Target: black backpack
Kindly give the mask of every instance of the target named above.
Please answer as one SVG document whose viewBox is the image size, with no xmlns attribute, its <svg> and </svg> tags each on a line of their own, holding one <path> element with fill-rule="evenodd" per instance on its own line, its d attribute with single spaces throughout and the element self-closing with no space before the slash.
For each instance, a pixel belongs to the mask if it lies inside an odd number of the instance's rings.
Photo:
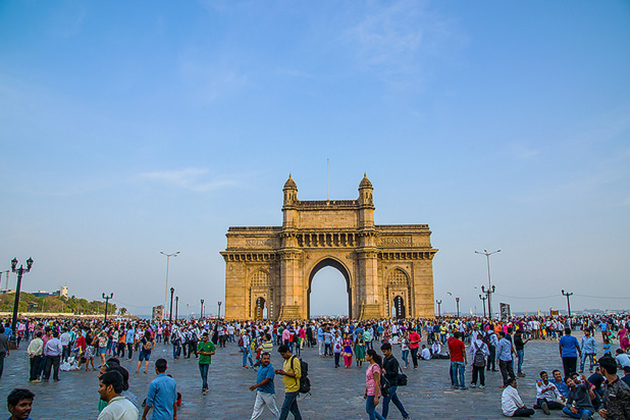
<svg viewBox="0 0 630 420">
<path fill-rule="evenodd" d="M 311 387 L 311 383 L 308 377 L 308 363 L 307 363 L 301 359 L 297 359 L 299 360 L 301 369 L 301 376 L 299 379 L 300 384 L 299 393 L 310 393 Z M 293 367 L 293 360 L 298 358 L 294 355 L 291 362 Z"/>
<path fill-rule="evenodd" d="M 482 349 L 478 348 L 476 344 L 473 344 L 476 348 L 474 355 L 473 365 L 477 367 L 484 367 L 486 362 L 484 353 Z"/>
</svg>

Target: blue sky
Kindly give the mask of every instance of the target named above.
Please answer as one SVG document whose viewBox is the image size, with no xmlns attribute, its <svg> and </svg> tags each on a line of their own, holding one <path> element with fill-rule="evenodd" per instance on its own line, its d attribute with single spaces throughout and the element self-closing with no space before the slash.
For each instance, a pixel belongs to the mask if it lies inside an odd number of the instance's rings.
<svg viewBox="0 0 630 420">
<path fill-rule="evenodd" d="M 573 290 L 572 308 L 630 308 L 630 43 L 630 6 L 626 1 L 441 2 L 349 2 L 114 1 L 0 2 L 0 191 L 3 210 L 0 225 L 0 270 L 8 270 L 10 259 L 34 257 L 35 264 L 24 283 L 25 290 L 52 289 L 67 283 L 72 294 L 95 299 L 103 292 L 114 292 L 114 301 L 142 315 L 164 300 L 165 259 L 159 252 L 182 252 L 171 264 L 170 279 L 182 303 L 197 313 L 200 296 L 209 302 L 223 301 L 225 232 L 229 226 L 281 224 L 282 184 L 292 172 L 302 199 L 326 199 L 326 159 L 330 159 L 330 198 L 355 198 L 364 171 L 374 185 L 377 224 L 428 223 L 433 231 L 435 292 L 445 311 L 456 310 L 449 291 L 461 297 L 462 310 L 481 309 L 476 288 L 487 281 L 485 259 L 473 251 L 503 249 L 492 260 L 492 277 L 498 289 L 495 301 L 509 302 L 516 311 L 566 307 L 560 289 Z M 313 311 L 333 313 L 346 311 L 343 278 L 333 268 L 319 273 L 314 282 Z"/>
</svg>

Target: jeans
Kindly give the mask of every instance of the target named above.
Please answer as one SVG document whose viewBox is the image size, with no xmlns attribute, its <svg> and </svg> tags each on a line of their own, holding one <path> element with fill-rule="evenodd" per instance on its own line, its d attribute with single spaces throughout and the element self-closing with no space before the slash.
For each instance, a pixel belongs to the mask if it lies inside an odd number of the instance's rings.
<svg viewBox="0 0 630 420">
<path fill-rule="evenodd" d="M 398 409 L 401 413 L 404 419 L 408 418 L 409 416 L 404 407 L 402 403 L 399 399 L 396 393 L 397 386 L 391 386 L 389 396 L 383 398 L 382 417 L 386 419 L 388 414 L 389 408 L 389 404 L 391 400 Z"/>
<path fill-rule="evenodd" d="M 0 377 L 2 377 L 4 366 L 4 360 L 6 356 L 6 352 L 0 352 Z"/>
<path fill-rule="evenodd" d="M 465 371 L 466 365 L 462 362 L 452 361 L 451 365 L 453 384 L 455 388 L 459 387 L 466 388 L 465 381 Z M 459 380 L 459 386 L 458 383 L 458 378 Z"/>
<path fill-rule="evenodd" d="M 520 374 L 522 373 L 522 369 L 524 354 L 524 350 L 517 350 L 518 361 L 517 366 L 517 373 Z"/>
<path fill-rule="evenodd" d="M 41 362 L 42 356 L 40 355 L 38 356 L 33 356 L 30 360 L 30 375 L 29 380 L 32 381 L 37 379 L 39 375 L 39 367 Z"/>
<path fill-rule="evenodd" d="M 595 413 L 589 412 L 591 411 L 586 409 L 580 408 L 576 408 L 578 413 L 574 414 L 572 413 L 569 407 L 564 407 L 562 410 L 563 413 L 573 418 L 580 419 L 581 419 L 584 413 L 588 413 L 588 417 L 592 416 Z"/>
<path fill-rule="evenodd" d="M 172 342 L 173 348 L 173 358 L 175 359 L 179 358 L 181 352 L 181 348 L 180 341 L 178 340 Z"/>
<path fill-rule="evenodd" d="M 199 363 L 199 368 L 201 376 L 203 382 L 202 386 L 202 390 L 208 390 L 208 382 L 207 380 L 208 376 L 209 364 L 203 364 Z"/>
<path fill-rule="evenodd" d="M 294 391 L 296 392 L 291 392 L 285 393 L 285 399 L 281 409 L 279 420 L 286 420 L 288 416 L 289 412 L 291 412 L 296 420 L 302 420 L 302 419 L 297 403 L 298 391 Z"/>
<path fill-rule="evenodd" d="M 52 367 L 53 373 L 53 379 L 57 381 L 59 380 L 59 370 L 61 355 L 55 356 L 46 356 L 46 365 L 44 377 L 47 381 L 50 377 Z"/>
<path fill-rule="evenodd" d="M 133 343 L 129 343 L 128 341 L 127 345 L 128 355 L 128 359 L 130 360 L 132 359 L 133 351 Z"/>
<path fill-rule="evenodd" d="M 339 367 L 340 355 L 342 353 L 334 353 L 334 365 L 336 368 Z"/>
<path fill-rule="evenodd" d="M 485 386 L 485 367 L 481 366 L 482 367 L 478 367 L 473 365 L 472 370 L 472 384 L 477 384 L 477 380 L 479 377 L 479 381 L 480 385 Z"/>
<path fill-rule="evenodd" d="M 573 357 L 562 357 L 564 372 L 564 376 L 565 378 L 572 375 L 574 373 L 576 373 L 577 361 L 577 356 Z"/>
<path fill-rule="evenodd" d="M 499 360 L 499 366 L 503 379 L 503 385 L 507 387 L 509 383 L 508 383 L 510 379 L 515 377 L 513 369 L 513 362 L 512 360 L 508 361 Z"/>
<path fill-rule="evenodd" d="M 402 359 L 405 363 L 405 367 L 408 367 L 409 365 L 408 356 L 409 358 L 409 350 L 403 350 L 402 353 Z"/>
<path fill-rule="evenodd" d="M 410 349 L 412 358 L 413 366 L 414 364 L 414 369 L 417 369 L 418 365 L 418 358 L 417 356 L 418 350 L 417 346 L 416 348 L 412 348 Z"/>
<path fill-rule="evenodd" d="M 580 368 L 580 372 L 584 370 L 584 366 L 587 359 L 589 360 L 590 367 L 590 371 L 592 371 L 595 363 L 596 362 L 595 358 L 595 354 L 591 353 L 587 354 L 583 353 L 581 360 Z"/>
<path fill-rule="evenodd" d="M 318 345 L 318 352 L 319 356 L 323 356 L 324 354 L 324 342 L 323 340 L 319 340 L 317 341 Z"/>
<path fill-rule="evenodd" d="M 488 357 L 487 364 L 487 370 L 496 370 L 496 347 L 492 345 L 488 345 L 489 350 L 490 354 Z"/>
<path fill-rule="evenodd" d="M 368 415 L 369 420 L 384 420 L 384 417 L 379 414 L 376 410 L 376 407 L 374 403 L 374 396 L 367 396 L 366 401 L 366 411 Z"/>
<path fill-rule="evenodd" d="M 254 367 L 253 366 L 254 363 L 250 352 L 248 347 L 247 347 L 242 346 L 241 349 L 243 353 L 242 360 L 242 366 L 245 367 L 247 366 L 247 362 L 249 359 L 250 366 Z"/>
<path fill-rule="evenodd" d="M 256 420 L 260 418 L 263 414 L 264 406 L 266 405 L 272 413 L 277 418 L 280 414 L 276 404 L 275 394 L 272 394 L 258 390 L 254 407 L 251 418 L 250 420 Z"/>
</svg>

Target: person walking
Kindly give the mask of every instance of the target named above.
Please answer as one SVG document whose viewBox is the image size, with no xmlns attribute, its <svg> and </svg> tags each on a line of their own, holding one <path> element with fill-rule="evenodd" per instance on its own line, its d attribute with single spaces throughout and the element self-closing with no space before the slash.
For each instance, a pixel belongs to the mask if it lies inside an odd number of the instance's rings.
<svg viewBox="0 0 630 420">
<path fill-rule="evenodd" d="M 399 371 L 400 371 L 399 363 L 392 353 L 392 347 L 390 343 L 385 343 L 381 346 L 381 350 L 384 356 L 382 365 L 383 375 L 390 382 L 389 395 L 383 398 L 382 415 L 383 418 L 387 418 L 389 409 L 390 402 L 393 402 L 403 416 L 403 419 L 409 419 L 409 415 L 404 406 L 398 397 L 397 392 Z"/>
<path fill-rule="evenodd" d="M 211 358 L 215 353 L 216 348 L 213 342 L 209 340 L 208 332 L 204 332 L 202 336 L 202 340 L 198 342 L 196 350 L 199 356 L 198 360 L 199 368 L 202 380 L 202 394 L 206 395 L 209 388 L 208 383 L 208 373 L 209 367 L 211 363 Z"/>
<path fill-rule="evenodd" d="M 416 330 L 412 330 L 409 336 L 409 348 L 412 357 L 413 369 L 418 369 L 418 351 L 420 344 L 419 344 L 421 340 L 420 336 Z"/>
<path fill-rule="evenodd" d="M 472 361 L 472 379 L 470 387 L 474 389 L 477 385 L 477 381 L 479 378 L 479 388 L 485 388 L 485 369 L 486 359 L 490 354 L 487 344 L 482 341 L 481 334 L 478 334 L 475 340 L 473 340 L 469 349 Z"/>
<path fill-rule="evenodd" d="M 10 355 L 8 343 L 8 336 L 5 332 L 5 328 L 0 325 L 0 378 L 2 377 L 4 366 L 4 359 Z"/>
<path fill-rule="evenodd" d="M 144 373 L 146 374 L 148 371 L 148 367 L 152 349 L 157 345 L 151 335 L 150 331 L 146 330 L 142 339 L 141 339 L 139 344 L 140 348 L 139 356 L 136 373 L 139 373 L 141 366 L 143 360 L 145 362 L 145 366 Z"/>
<path fill-rule="evenodd" d="M 467 362 L 467 357 L 464 343 L 461 339 L 461 333 L 457 330 L 453 335 L 453 337 L 448 340 L 448 345 L 451 364 L 451 376 L 453 384 L 453 389 L 458 390 L 456 389 L 466 390 L 467 388 L 465 384 L 465 370 Z"/>
<path fill-rule="evenodd" d="M 256 420 L 261 417 L 265 406 L 270 410 L 275 417 L 279 417 L 280 413 L 276 404 L 274 381 L 275 373 L 273 365 L 271 363 L 270 354 L 264 351 L 261 355 L 261 364 L 258 370 L 257 377 L 257 384 L 250 386 L 250 391 L 256 391 L 256 398 L 251 418 L 251 420 Z"/>
<path fill-rule="evenodd" d="M 382 359 L 372 348 L 366 351 L 366 359 L 370 364 L 366 371 L 366 388 L 364 393 L 364 397 L 366 400 L 366 411 L 369 417 L 369 420 L 384 420 L 384 417 L 376 411 L 376 406 L 378 405 L 381 394 L 381 385 L 380 387 L 382 371 L 381 368 Z"/>
<path fill-rule="evenodd" d="M 511 342 L 506 337 L 505 331 L 501 330 L 498 334 L 500 339 L 496 351 L 496 357 L 499 363 L 499 367 L 503 378 L 503 384 L 502 388 L 509 386 L 512 378 L 515 378 L 513 367 L 513 358 L 514 350 Z"/>
<path fill-rule="evenodd" d="M 300 387 L 301 369 L 301 364 L 299 360 L 293 356 L 287 345 L 282 345 L 278 347 L 278 351 L 284 360 L 283 369 L 276 369 L 275 373 L 283 376 L 283 380 L 285 391 L 285 398 L 281 410 L 279 420 L 286 420 L 288 416 L 289 412 L 291 412 L 296 420 L 301 420 L 302 418 L 297 402 L 297 399 Z"/>
<path fill-rule="evenodd" d="M 350 334 L 346 334 L 345 337 L 343 344 L 343 348 L 344 366 L 346 369 L 351 367 L 352 363 L 353 353 L 352 348 L 353 342 L 351 338 L 350 339 Z"/>
<path fill-rule="evenodd" d="M 571 335 L 571 328 L 565 328 L 565 334 L 559 341 L 559 351 L 562 359 L 565 379 L 577 372 L 577 367 L 578 353 L 580 357 L 582 357 L 582 351 L 576 338 Z"/>
<path fill-rule="evenodd" d="M 164 359 L 158 359 L 155 363 L 155 370 L 157 377 L 150 383 L 145 407 L 142 416 L 142 420 L 146 420 L 149 410 L 153 408 L 152 420 L 177 420 L 177 398 L 176 381 L 166 374 L 167 366 L 167 361 Z"/>
<path fill-rule="evenodd" d="M 524 347 L 530 339 L 523 339 L 522 332 L 524 332 L 520 329 L 515 332 L 514 339 L 514 345 L 516 353 L 518 359 L 517 366 L 517 377 L 525 377 L 525 373 L 522 372 L 522 367 L 524 360 Z"/>
</svg>

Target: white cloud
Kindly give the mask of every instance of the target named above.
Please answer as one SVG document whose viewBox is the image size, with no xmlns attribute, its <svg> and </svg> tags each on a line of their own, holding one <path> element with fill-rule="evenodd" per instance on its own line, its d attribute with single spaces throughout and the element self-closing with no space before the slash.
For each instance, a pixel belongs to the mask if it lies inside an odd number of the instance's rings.
<svg viewBox="0 0 630 420">
<path fill-rule="evenodd" d="M 186 169 L 166 171 L 157 171 L 139 174 L 141 179 L 158 181 L 168 185 L 186 189 L 197 192 L 203 192 L 215 190 L 236 185 L 236 181 L 232 180 L 220 180 L 222 179 L 208 181 L 204 179 L 209 171 L 205 168 L 186 168 Z"/>
</svg>

